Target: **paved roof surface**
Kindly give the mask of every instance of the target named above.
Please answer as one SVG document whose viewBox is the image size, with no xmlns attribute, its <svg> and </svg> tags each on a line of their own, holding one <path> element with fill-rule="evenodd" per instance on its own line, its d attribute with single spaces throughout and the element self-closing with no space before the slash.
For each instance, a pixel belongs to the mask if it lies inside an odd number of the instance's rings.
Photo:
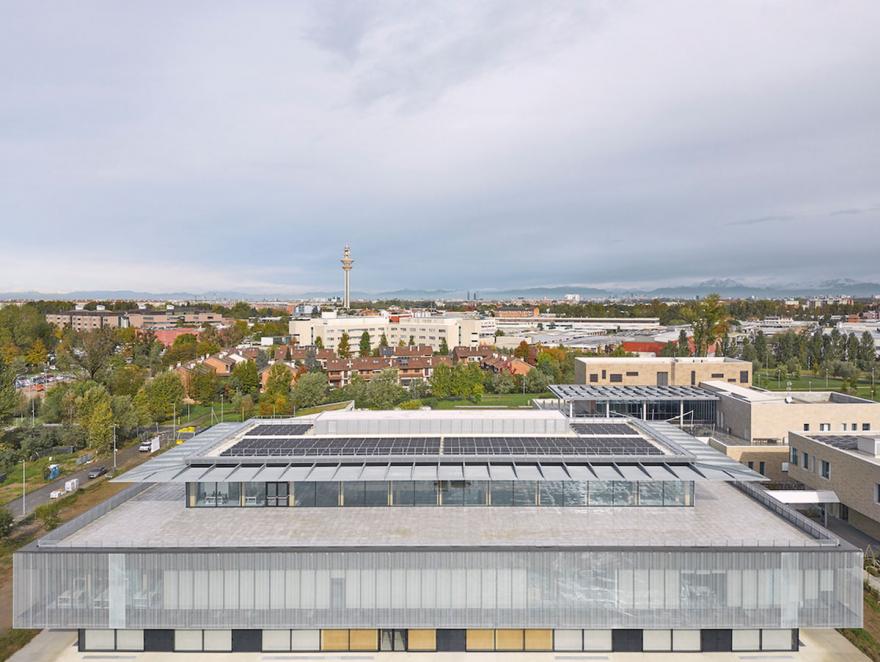
<svg viewBox="0 0 880 662">
<path fill-rule="evenodd" d="M 694 507 L 586 507 L 582 508 L 522 507 L 243 508 L 185 508 L 183 484 L 162 484 L 149 489 L 60 541 L 58 547 L 200 547 L 217 548 L 281 547 L 332 548 L 385 546 L 416 547 L 617 547 L 644 547 L 813 546 L 817 541 L 727 483 L 697 483 Z"/>
</svg>

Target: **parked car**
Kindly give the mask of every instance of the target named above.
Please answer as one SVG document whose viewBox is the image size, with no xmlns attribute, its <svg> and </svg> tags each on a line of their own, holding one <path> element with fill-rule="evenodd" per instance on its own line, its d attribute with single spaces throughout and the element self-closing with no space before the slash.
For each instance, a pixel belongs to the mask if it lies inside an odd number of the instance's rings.
<svg viewBox="0 0 880 662">
<path fill-rule="evenodd" d="M 93 468 L 87 473 L 88 479 L 95 479 L 107 473 L 107 469 L 103 466 Z"/>
</svg>

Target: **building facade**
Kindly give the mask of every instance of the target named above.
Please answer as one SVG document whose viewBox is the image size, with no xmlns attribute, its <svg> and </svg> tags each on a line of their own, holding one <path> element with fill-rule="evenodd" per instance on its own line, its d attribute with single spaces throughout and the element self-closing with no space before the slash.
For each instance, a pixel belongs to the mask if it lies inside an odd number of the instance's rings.
<svg viewBox="0 0 880 662">
<path fill-rule="evenodd" d="M 123 328 L 128 326 L 128 321 L 125 312 L 98 310 L 94 311 L 80 310 L 54 314 L 47 314 L 45 319 L 48 323 L 60 328 L 70 328 L 77 332 L 90 331 L 103 328 Z"/>
<path fill-rule="evenodd" d="M 133 484 L 105 503 L 14 554 L 14 627 L 77 628 L 81 651 L 640 651 L 795 650 L 798 629 L 862 626 L 862 554 L 807 519 L 771 501 L 751 484 L 764 479 L 669 424 L 612 419 L 573 422 L 558 411 L 326 412 L 317 416 L 216 426 L 116 479 Z"/>
<path fill-rule="evenodd" d="M 874 538 L 880 538 L 880 433 L 857 432 L 837 433 L 791 432 L 790 437 L 789 476 L 812 489 L 822 491 L 833 490 L 841 503 L 828 505 L 830 515 L 845 521 Z"/>
<path fill-rule="evenodd" d="M 752 379 L 752 362 L 724 357 L 577 357 L 575 364 L 575 380 L 576 384 L 632 386 L 696 386 L 705 381 L 715 380 L 749 386 Z"/>
</svg>

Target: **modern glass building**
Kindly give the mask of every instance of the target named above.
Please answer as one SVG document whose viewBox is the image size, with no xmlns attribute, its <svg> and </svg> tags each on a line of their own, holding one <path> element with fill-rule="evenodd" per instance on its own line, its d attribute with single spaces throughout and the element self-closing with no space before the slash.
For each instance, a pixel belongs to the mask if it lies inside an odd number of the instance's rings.
<svg viewBox="0 0 880 662">
<path fill-rule="evenodd" d="M 219 425 L 116 479 L 132 485 L 110 500 L 14 555 L 14 626 L 79 629 L 82 651 L 486 651 L 643 651 L 793 650 L 799 628 L 859 627 L 862 623 L 862 554 L 817 525 L 767 498 L 754 483 L 764 478 L 667 423 L 615 418 L 569 419 L 562 411 L 328 412 L 313 417 Z"/>
</svg>

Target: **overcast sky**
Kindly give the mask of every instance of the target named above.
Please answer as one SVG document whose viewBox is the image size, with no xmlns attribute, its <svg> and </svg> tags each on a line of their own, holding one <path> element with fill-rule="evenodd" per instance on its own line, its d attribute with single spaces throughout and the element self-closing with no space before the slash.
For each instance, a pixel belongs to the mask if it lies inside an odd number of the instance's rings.
<svg viewBox="0 0 880 662">
<path fill-rule="evenodd" d="M 639 286 L 729 277 L 746 282 L 812 282 L 845 277 L 880 280 L 880 4 L 877 0 L 517 2 L 222 2 L 51 2 L 3 1 L 0 48 L 0 291 L 89 289 L 298 291 L 340 287 L 339 257 L 345 242 L 352 246 L 354 289 L 444 288 L 481 289 L 563 284 Z"/>
</svg>

